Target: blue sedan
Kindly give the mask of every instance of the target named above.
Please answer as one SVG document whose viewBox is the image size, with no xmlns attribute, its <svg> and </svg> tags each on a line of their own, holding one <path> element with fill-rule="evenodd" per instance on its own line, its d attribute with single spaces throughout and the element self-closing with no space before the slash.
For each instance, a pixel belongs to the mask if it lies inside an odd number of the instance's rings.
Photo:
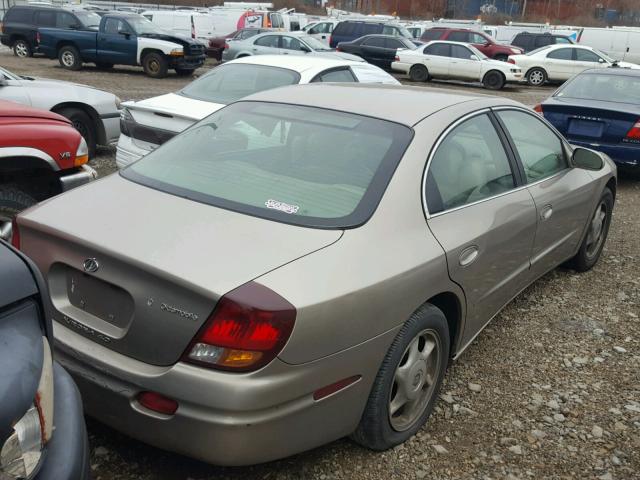
<svg viewBox="0 0 640 480">
<path fill-rule="evenodd" d="M 535 110 L 542 114 L 573 144 L 601 151 L 610 156 L 619 166 L 640 170 L 640 71 L 624 68 L 588 69 L 568 81 L 540 105 L 535 106 Z"/>
</svg>

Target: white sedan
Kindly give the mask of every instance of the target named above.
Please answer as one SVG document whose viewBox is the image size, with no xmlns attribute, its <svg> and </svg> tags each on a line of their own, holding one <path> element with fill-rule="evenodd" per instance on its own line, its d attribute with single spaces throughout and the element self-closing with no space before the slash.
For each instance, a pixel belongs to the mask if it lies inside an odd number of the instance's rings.
<svg viewBox="0 0 640 480">
<path fill-rule="evenodd" d="M 523 77 L 521 69 L 505 62 L 490 59 L 470 44 L 448 41 L 433 41 L 414 50 L 398 50 L 395 61 L 391 65 L 392 70 L 408 74 L 413 81 L 427 81 L 431 79 L 446 79 L 482 82 L 485 88 L 499 90 L 508 82 L 521 82 Z"/>
<path fill-rule="evenodd" d="M 597 68 L 607 68 L 615 65 L 619 67 L 638 69 L 639 65 L 626 62 L 619 62 L 611 58 L 604 53 L 591 47 L 579 45 L 556 44 L 540 48 L 525 54 L 509 56 L 508 62 L 521 68 L 525 74 L 526 81 L 533 86 L 541 86 L 548 81 L 555 82 L 564 82 L 576 74 L 588 69 Z"/>
<path fill-rule="evenodd" d="M 320 82 L 356 82 L 400 85 L 396 79 L 376 66 L 362 62 L 315 56 L 311 57 L 271 55 L 259 55 L 232 60 L 216 68 L 189 84 L 180 91 L 136 102 L 124 102 L 120 124 L 122 132 L 117 145 L 116 165 L 122 168 L 145 155 L 193 124 L 229 104 L 246 96 L 260 91 L 287 85 Z"/>
<path fill-rule="evenodd" d="M 119 112 L 120 100 L 113 94 L 87 86 L 68 82 L 16 75 L 0 67 L 0 100 L 7 100 L 41 109 L 55 112 L 69 119 L 84 138 L 89 148 L 90 157 L 94 156 L 97 144 L 104 145 L 109 145 L 117 141 L 119 134 Z"/>
</svg>

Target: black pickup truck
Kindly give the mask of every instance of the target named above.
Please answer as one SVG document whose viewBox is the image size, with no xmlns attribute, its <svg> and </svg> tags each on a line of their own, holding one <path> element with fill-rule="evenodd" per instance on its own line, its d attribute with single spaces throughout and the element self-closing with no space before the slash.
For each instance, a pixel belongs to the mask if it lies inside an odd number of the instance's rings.
<svg viewBox="0 0 640 480">
<path fill-rule="evenodd" d="M 80 29 L 38 28 L 38 50 L 50 58 L 58 58 L 62 67 L 72 70 L 80 70 L 83 62 L 95 63 L 102 68 L 110 68 L 114 65 L 141 65 L 147 75 L 156 78 L 165 77 L 169 68 L 174 69 L 178 75 L 191 75 L 193 71 L 203 65 L 206 58 L 205 45 L 193 39 L 163 31 L 143 16 L 137 14 L 117 12 L 104 15 L 101 19 L 98 30 Z"/>
</svg>

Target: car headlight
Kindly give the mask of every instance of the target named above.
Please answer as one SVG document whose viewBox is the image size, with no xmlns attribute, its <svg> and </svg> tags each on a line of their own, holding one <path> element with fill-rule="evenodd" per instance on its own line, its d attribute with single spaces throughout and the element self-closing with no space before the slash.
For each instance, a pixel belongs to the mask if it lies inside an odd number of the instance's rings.
<svg viewBox="0 0 640 480">
<path fill-rule="evenodd" d="M 41 375 L 36 396 L 32 405 L 13 427 L 13 432 L 1 447 L 0 454 L 0 477 L 18 480 L 31 479 L 36 475 L 43 457 L 44 447 L 51 437 L 53 428 L 53 416 L 54 402 L 52 356 L 48 341 L 43 336 L 44 357 Z"/>
<path fill-rule="evenodd" d="M 74 163 L 74 166 L 78 167 L 82 165 L 87 163 L 89 159 L 89 153 L 87 144 L 84 138 L 81 136 L 81 140 L 76 152 Z"/>
<path fill-rule="evenodd" d="M 184 56 L 184 49 L 182 48 L 174 48 L 176 49 L 172 49 L 169 53 L 170 56 Z"/>
</svg>

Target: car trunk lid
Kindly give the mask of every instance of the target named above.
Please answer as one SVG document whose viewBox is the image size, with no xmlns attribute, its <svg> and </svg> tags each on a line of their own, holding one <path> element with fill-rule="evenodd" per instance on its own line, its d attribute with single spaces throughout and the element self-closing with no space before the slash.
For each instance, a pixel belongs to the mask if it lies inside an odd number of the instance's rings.
<svg viewBox="0 0 640 480">
<path fill-rule="evenodd" d="M 113 350 L 150 364 L 169 365 L 176 362 L 216 305 L 217 300 L 227 292 L 280 266 L 336 242 L 343 233 L 339 230 L 321 230 L 289 225 L 245 215 L 206 205 L 141 186 L 115 174 L 88 187 L 75 189 L 61 197 L 42 204 L 20 218 L 22 249 L 31 256 L 46 276 L 56 312 L 55 320 L 80 334 Z M 75 210 L 68 209 L 69 205 L 83 206 Z"/>
<path fill-rule="evenodd" d="M 542 104 L 543 114 L 558 130 L 570 140 L 577 140 L 587 142 L 615 144 L 625 141 L 626 135 L 640 118 L 640 111 L 636 105 L 614 103 L 595 100 L 579 100 L 580 105 L 575 105 L 578 100 L 555 97 Z"/>
</svg>

